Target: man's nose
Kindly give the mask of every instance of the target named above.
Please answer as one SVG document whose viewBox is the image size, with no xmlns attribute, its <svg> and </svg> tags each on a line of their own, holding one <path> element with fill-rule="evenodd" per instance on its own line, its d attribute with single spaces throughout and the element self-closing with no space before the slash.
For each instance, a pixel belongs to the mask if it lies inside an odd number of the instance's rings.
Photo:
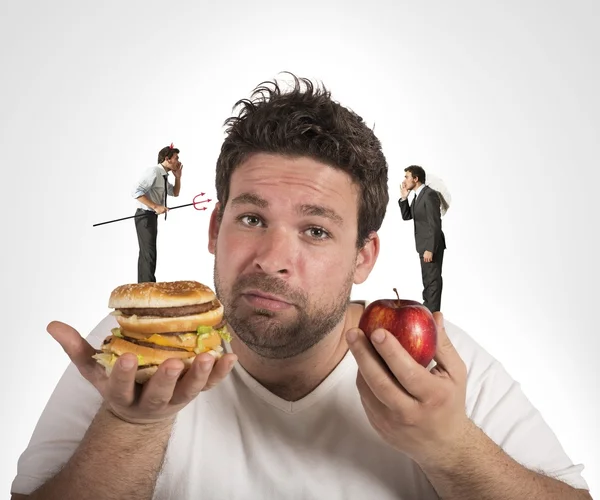
<svg viewBox="0 0 600 500">
<path fill-rule="evenodd" d="M 298 251 L 293 236 L 290 231 L 284 228 L 269 228 L 264 234 L 257 250 L 254 262 L 254 266 L 260 268 L 265 274 L 290 275 L 293 269 L 293 262 Z"/>
</svg>

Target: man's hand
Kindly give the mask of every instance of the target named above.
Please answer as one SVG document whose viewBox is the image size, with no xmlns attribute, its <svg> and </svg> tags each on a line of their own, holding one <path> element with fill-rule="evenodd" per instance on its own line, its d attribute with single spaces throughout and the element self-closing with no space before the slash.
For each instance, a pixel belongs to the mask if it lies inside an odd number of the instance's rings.
<svg viewBox="0 0 600 500">
<path fill-rule="evenodd" d="M 402 199 L 406 199 L 408 197 L 409 191 L 406 187 L 405 181 L 402 181 L 400 188 L 401 196 Z"/>
<path fill-rule="evenodd" d="M 160 205 L 156 205 L 158 206 L 155 206 L 154 210 L 156 214 L 160 215 L 168 211 L 169 210 L 167 207 Z"/>
<path fill-rule="evenodd" d="M 177 166 L 172 171 L 175 178 L 181 178 L 183 165 L 180 161 Z"/>
<path fill-rule="evenodd" d="M 389 332 L 382 329 L 374 331 L 370 340 L 357 328 L 350 330 L 347 335 L 349 346 L 358 363 L 357 385 L 366 414 L 371 424 L 381 437 L 393 447 L 406 454 L 421 465 L 427 464 L 432 458 L 441 459 L 445 454 L 450 455 L 453 447 L 470 428 L 472 424 L 465 412 L 467 370 L 465 365 L 447 336 L 444 327 L 442 314 L 437 311 L 434 315 L 438 329 L 438 347 L 434 358 L 437 364 L 431 371 L 418 364 Z"/>
<path fill-rule="evenodd" d="M 430 251 L 425 251 L 423 255 L 423 258 L 424 262 L 429 263 L 433 261 L 433 253 Z"/>
<path fill-rule="evenodd" d="M 137 357 L 131 353 L 120 356 L 109 377 L 104 367 L 97 363 L 92 357 L 97 352 L 73 327 L 53 320 L 46 329 L 61 346 L 84 378 L 90 382 L 100 393 L 110 411 L 120 418 L 131 423 L 148 424 L 171 418 L 191 401 L 202 391 L 208 390 L 225 378 L 238 358 L 233 354 L 227 354 L 217 361 L 208 352 L 198 355 L 185 375 L 178 381 L 179 376 L 184 366 L 180 359 L 171 359 L 164 361 L 148 382 L 142 387 L 135 383 L 135 377 L 137 366 Z"/>
</svg>

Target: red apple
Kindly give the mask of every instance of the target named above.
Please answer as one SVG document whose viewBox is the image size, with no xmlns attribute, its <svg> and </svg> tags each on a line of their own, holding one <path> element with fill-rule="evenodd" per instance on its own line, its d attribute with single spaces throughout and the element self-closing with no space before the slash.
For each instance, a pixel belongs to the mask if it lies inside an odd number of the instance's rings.
<svg viewBox="0 0 600 500">
<path fill-rule="evenodd" d="M 380 299 L 370 303 L 364 311 L 359 322 L 359 327 L 369 338 L 376 329 L 382 328 L 390 332 L 401 344 L 406 351 L 420 364 L 426 368 L 435 355 L 437 344 L 437 330 L 435 320 L 430 310 L 420 303 L 412 300 L 400 299 L 397 291 L 394 287 L 398 299 Z"/>
</svg>

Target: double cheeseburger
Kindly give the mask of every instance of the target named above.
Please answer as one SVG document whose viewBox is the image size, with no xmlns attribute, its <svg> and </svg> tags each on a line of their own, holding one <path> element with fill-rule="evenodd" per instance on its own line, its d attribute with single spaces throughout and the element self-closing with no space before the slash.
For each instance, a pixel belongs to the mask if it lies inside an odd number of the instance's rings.
<svg viewBox="0 0 600 500">
<path fill-rule="evenodd" d="M 184 372 L 188 369 L 196 355 L 207 352 L 219 359 L 223 354 L 221 340 L 231 341 L 223 319 L 223 307 L 211 289 L 196 281 L 178 281 L 174 282 L 143 283 L 122 285 L 112 291 L 109 301 L 109 307 L 115 309 L 111 314 L 115 316 L 120 327 L 112 329 L 111 334 L 104 341 L 100 352 L 93 356 L 96 361 L 105 367 L 109 375 L 118 357 L 126 353 L 137 354 L 138 362 L 136 382 L 143 384 L 154 374 L 161 363 L 170 358 L 180 358 L 184 363 Z"/>
</svg>

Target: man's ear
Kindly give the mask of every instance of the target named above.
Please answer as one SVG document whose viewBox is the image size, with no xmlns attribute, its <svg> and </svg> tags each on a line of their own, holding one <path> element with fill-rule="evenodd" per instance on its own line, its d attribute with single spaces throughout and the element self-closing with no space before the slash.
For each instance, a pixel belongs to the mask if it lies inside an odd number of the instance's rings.
<svg viewBox="0 0 600 500">
<path fill-rule="evenodd" d="M 220 227 L 219 213 L 221 206 L 220 202 L 217 202 L 212 212 L 210 220 L 209 227 L 208 249 L 211 254 L 215 254 L 216 247 L 216 243 Z"/>
<path fill-rule="evenodd" d="M 361 284 L 367 279 L 375 264 L 378 257 L 380 246 L 380 241 L 377 232 L 371 232 L 366 243 L 359 251 L 356 258 L 356 268 L 354 274 L 354 284 Z"/>
</svg>

